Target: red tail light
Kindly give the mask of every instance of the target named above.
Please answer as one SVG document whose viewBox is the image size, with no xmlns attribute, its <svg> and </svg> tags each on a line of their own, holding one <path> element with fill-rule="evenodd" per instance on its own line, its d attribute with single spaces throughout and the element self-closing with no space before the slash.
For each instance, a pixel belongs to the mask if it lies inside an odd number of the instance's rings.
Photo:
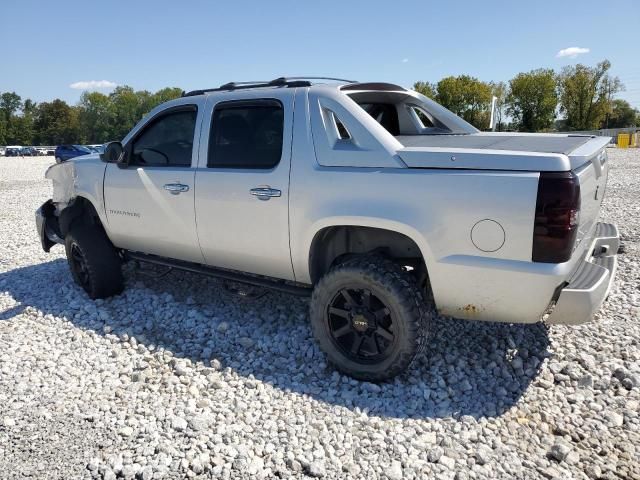
<svg viewBox="0 0 640 480">
<path fill-rule="evenodd" d="M 571 172 L 544 172 L 540 175 L 538 187 L 533 238 L 532 258 L 533 262 L 558 263 L 568 261 L 571 257 L 578 230 L 580 206 L 580 189 L 578 177 Z"/>
</svg>

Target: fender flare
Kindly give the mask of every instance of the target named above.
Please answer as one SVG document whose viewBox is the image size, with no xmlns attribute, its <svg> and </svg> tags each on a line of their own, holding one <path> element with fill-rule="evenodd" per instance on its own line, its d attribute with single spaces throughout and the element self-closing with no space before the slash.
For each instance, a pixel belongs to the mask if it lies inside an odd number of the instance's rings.
<svg viewBox="0 0 640 480">
<path fill-rule="evenodd" d="M 433 254 L 423 235 L 419 231 L 407 224 L 387 219 L 375 217 L 353 216 L 343 217 L 345 216 L 324 218 L 313 224 L 309 230 L 310 233 L 306 236 L 303 246 L 302 252 L 306 255 L 306 263 L 305 261 L 306 272 L 300 272 L 311 281 L 312 250 L 316 239 L 323 230 L 333 227 L 364 227 L 388 231 L 394 233 L 400 234 L 406 237 L 410 240 L 417 246 L 428 272 L 435 261 Z"/>
<path fill-rule="evenodd" d="M 89 217 L 97 218 L 98 222 L 102 225 L 97 209 L 89 199 L 83 196 L 79 195 L 70 200 L 69 204 L 61 211 L 58 218 L 59 228 L 62 235 L 66 236 L 72 225 L 78 218 L 88 213 Z"/>
</svg>

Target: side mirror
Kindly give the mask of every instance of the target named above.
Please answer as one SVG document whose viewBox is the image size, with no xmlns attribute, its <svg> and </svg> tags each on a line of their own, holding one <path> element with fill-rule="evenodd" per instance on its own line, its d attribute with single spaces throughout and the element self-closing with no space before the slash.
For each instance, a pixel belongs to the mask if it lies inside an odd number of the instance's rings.
<svg viewBox="0 0 640 480">
<path fill-rule="evenodd" d="M 105 147 L 104 152 L 100 154 L 101 160 L 108 163 L 117 163 L 119 167 L 124 168 L 127 166 L 125 150 L 121 142 L 115 141 L 113 142 L 109 142 Z"/>
</svg>

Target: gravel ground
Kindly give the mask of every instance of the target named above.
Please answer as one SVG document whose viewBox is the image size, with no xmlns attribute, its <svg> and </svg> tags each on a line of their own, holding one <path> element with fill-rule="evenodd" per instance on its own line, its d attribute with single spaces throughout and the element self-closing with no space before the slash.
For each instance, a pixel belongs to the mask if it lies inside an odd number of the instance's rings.
<svg viewBox="0 0 640 480">
<path fill-rule="evenodd" d="M 155 280 L 129 267 L 126 271 L 127 290 L 118 298 L 92 302 L 72 281 L 60 246 L 48 254 L 42 252 L 35 232 L 33 212 L 51 193 L 51 184 L 42 177 L 51 158 L 0 159 L 0 478 L 253 478 L 294 477 L 414 479 L 518 478 L 605 479 L 640 478 L 640 267 L 640 150 L 611 150 L 612 169 L 602 218 L 618 223 L 626 248 L 611 296 L 593 323 L 578 327 L 477 323 L 440 318 L 435 321 L 430 358 L 416 362 L 409 373 L 383 386 L 354 381 L 329 369 L 311 337 L 306 300 L 275 293 L 246 302 L 227 292 L 217 280 L 176 272 Z"/>
</svg>

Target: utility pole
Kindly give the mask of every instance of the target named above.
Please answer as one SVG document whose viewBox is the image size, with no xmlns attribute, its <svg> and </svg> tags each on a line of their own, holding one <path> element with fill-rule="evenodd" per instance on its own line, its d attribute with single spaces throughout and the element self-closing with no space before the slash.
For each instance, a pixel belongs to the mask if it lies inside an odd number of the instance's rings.
<svg viewBox="0 0 640 480">
<path fill-rule="evenodd" d="M 491 110 L 490 123 L 489 127 L 491 131 L 495 131 L 496 127 L 496 117 L 495 112 L 497 100 L 497 96 L 492 96 Z"/>
</svg>

